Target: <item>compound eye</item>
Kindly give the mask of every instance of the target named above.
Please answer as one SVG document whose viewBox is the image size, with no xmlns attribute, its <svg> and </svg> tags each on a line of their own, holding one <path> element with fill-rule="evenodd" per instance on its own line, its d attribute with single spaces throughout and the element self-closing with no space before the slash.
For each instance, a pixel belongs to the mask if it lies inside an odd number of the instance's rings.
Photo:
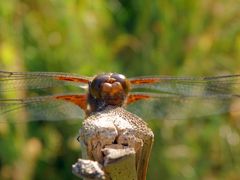
<svg viewBox="0 0 240 180">
<path fill-rule="evenodd" d="M 103 83 L 102 87 L 102 91 L 108 93 L 110 93 L 112 90 L 112 84 L 108 83 Z"/>
<path fill-rule="evenodd" d="M 104 84 L 109 78 L 109 76 L 107 75 L 100 75 L 96 77 L 95 77 L 91 83 L 90 82 L 89 88 L 91 95 L 95 98 L 100 98 L 101 96 L 101 90 L 102 84 Z"/>
<path fill-rule="evenodd" d="M 118 82 L 122 82 L 126 80 L 126 77 L 124 75 L 115 73 L 111 75 L 111 78 L 113 78 L 117 80 Z"/>
<path fill-rule="evenodd" d="M 122 86 L 125 92 L 128 93 L 128 92 L 130 88 L 130 83 L 129 82 L 124 75 L 115 73 L 111 75 L 111 79 L 112 78 L 116 79 L 117 82 L 121 83 Z"/>
</svg>

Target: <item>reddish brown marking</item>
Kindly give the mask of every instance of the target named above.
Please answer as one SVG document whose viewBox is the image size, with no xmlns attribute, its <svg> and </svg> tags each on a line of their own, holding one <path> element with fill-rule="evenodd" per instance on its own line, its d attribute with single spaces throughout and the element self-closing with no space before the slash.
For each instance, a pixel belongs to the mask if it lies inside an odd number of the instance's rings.
<svg viewBox="0 0 240 180">
<path fill-rule="evenodd" d="M 136 79 L 130 80 L 130 83 L 133 84 L 147 84 L 159 82 L 161 80 L 158 78 L 143 78 L 141 79 Z"/>
<path fill-rule="evenodd" d="M 87 83 L 90 81 L 88 79 L 82 78 L 78 78 L 63 76 L 59 76 L 55 79 L 60 80 L 67 81 L 78 82 Z"/>
<path fill-rule="evenodd" d="M 59 99 L 69 101 L 79 106 L 80 107 L 82 108 L 80 109 L 86 110 L 87 106 L 87 96 L 85 95 L 63 95 L 61 96 L 57 96 L 54 98 Z"/>
<path fill-rule="evenodd" d="M 127 99 L 127 104 L 129 104 L 139 100 L 151 98 L 151 96 L 143 94 L 130 94 Z"/>
</svg>

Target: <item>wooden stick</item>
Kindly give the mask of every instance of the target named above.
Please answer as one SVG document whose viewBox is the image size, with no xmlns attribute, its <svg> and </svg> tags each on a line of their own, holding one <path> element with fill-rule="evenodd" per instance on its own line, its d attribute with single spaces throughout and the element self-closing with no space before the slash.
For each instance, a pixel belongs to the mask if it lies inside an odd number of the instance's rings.
<svg viewBox="0 0 240 180">
<path fill-rule="evenodd" d="M 80 141 L 83 154 L 82 153 L 83 158 L 88 160 L 95 161 L 102 165 L 102 169 L 104 172 L 104 179 L 132 179 L 145 180 L 146 176 L 149 158 L 153 142 L 154 136 L 152 131 L 148 128 L 146 123 L 142 119 L 120 107 L 109 106 L 103 111 L 94 114 L 90 116 L 83 122 L 83 126 L 80 131 L 80 135 L 79 139 Z M 86 178 L 88 177 L 80 176 Z"/>
</svg>

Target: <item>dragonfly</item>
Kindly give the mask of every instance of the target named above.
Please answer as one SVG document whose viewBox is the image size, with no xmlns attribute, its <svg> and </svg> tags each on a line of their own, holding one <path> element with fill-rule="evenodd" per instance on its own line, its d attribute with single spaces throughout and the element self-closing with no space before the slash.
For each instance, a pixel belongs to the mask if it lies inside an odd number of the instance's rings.
<svg viewBox="0 0 240 180">
<path fill-rule="evenodd" d="M 96 112 L 100 112 L 108 106 L 118 107 L 122 107 L 139 116 L 147 119 L 154 118 L 159 118 L 179 119 L 216 114 L 233 111 L 239 111 L 240 107 L 231 105 L 240 99 L 240 75 L 227 75 L 208 77 L 183 77 L 161 76 L 148 76 L 128 78 L 121 74 L 115 73 L 105 73 L 90 77 L 67 73 L 55 72 L 14 72 L 0 71 L 0 120 L 8 114 L 24 109 L 29 115 L 29 120 L 57 120 L 80 119 L 87 117 Z M 47 89 L 66 86 L 73 86 L 77 88 L 78 92 L 33 96 L 28 97 L 4 98 L 4 93 L 24 91 L 25 92 L 33 90 Z"/>
</svg>

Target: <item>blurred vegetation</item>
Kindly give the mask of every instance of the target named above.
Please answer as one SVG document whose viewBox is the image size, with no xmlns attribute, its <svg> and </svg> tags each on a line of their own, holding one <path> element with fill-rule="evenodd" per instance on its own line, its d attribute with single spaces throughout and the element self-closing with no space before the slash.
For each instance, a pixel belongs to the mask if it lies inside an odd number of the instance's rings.
<svg viewBox="0 0 240 180">
<path fill-rule="evenodd" d="M 92 75 L 103 72 L 119 72 L 128 76 L 149 75 L 184 75 L 199 76 L 214 75 L 230 73 L 239 73 L 240 63 L 240 4 L 238 0 L 204 0 L 200 1 L 184 0 L 179 1 L 175 0 L 167 1 L 154 0 L 150 2 L 145 0 L 137 1 L 115 0 L 104 1 L 74 0 L 20 0 L 0 1 L 0 69 L 12 71 L 56 71 L 76 73 L 84 75 Z M 240 139 L 239 135 L 240 117 L 230 114 L 178 121 L 156 120 L 149 123 L 155 133 L 155 142 L 149 167 L 148 179 L 240 179 Z M 80 148 L 76 140 L 77 134 L 82 122 L 70 122 L 60 122 L 0 123 L 0 179 L 44 179 L 77 179 L 71 172 L 71 166 L 80 156 Z M 18 119 L 24 118 L 24 116 L 12 117 Z"/>
</svg>

